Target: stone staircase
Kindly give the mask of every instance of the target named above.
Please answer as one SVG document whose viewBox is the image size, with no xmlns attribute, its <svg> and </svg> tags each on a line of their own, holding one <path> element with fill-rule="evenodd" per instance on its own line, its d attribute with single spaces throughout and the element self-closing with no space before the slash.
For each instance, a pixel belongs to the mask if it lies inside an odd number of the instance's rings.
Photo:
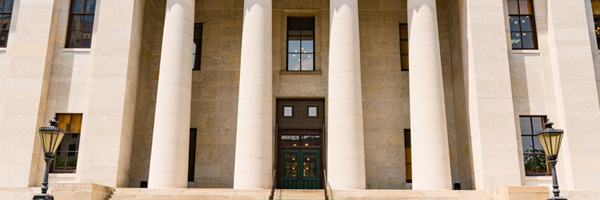
<svg viewBox="0 0 600 200">
<path fill-rule="evenodd" d="M 269 200 L 270 189 L 241 190 L 239 189 L 151 189 L 129 188 L 117 188 L 115 192 L 109 198 L 109 200 L 140 200 L 144 199 L 151 200 L 245 200 Z M 486 192 L 482 191 L 425 191 L 403 190 L 335 190 L 329 200 L 389 200 L 393 199 L 402 200 L 493 200 Z M 324 190 L 275 190 L 274 200 L 325 200 Z"/>
</svg>

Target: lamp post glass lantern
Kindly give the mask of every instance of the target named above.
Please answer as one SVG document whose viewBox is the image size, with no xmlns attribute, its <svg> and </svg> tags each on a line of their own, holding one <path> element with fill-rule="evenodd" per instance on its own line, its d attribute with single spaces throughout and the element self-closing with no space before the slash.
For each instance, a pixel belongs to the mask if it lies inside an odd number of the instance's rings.
<svg viewBox="0 0 600 200">
<path fill-rule="evenodd" d="M 45 157 L 44 159 L 46 163 L 46 167 L 43 181 L 41 190 L 43 192 L 33 197 L 34 200 L 54 200 L 53 195 L 47 194 L 48 186 L 48 177 L 50 165 L 53 159 L 55 153 L 66 131 L 57 127 L 58 121 L 56 121 L 54 117 L 50 122 L 50 126 L 46 127 L 39 127 L 39 133 L 41 141 L 42 148 L 44 152 Z"/>
<path fill-rule="evenodd" d="M 545 129 L 537 132 L 535 134 L 538 138 L 543 148 L 548 159 L 548 161 L 552 168 L 553 190 L 554 196 L 547 200 L 568 200 L 565 198 L 559 197 L 559 193 L 560 193 L 556 175 L 556 171 L 555 166 L 557 162 L 557 158 L 562 140 L 564 131 L 560 129 L 556 129 L 552 128 L 553 123 L 548 120 L 545 124 Z"/>
</svg>

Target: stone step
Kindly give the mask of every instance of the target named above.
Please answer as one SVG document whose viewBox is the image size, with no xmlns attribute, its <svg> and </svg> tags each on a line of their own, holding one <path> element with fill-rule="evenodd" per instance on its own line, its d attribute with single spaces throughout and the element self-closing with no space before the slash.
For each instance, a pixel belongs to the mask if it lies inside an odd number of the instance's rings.
<svg viewBox="0 0 600 200">
<path fill-rule="evenodd" d="M 109 200 L 139 200 L 143 199 L 152 200 L 213 200 L 221 199 L 236 200 L 268 200 L 271 190 L 267 189 L 255 189 L 251 190 L 231 189 L 150 189 L 128 188 L 117 188 Z M 398 190 L 335 190 L 330 198 L 333 200 L 357 200 L 361 199 L 370 200 L 387 200 L 391 199 L 406 200 L 483 200 L 493 200 L 485 191 L 464 190 L 460 191 L 438 191 L 434 190 L 430 191 Z M 281 190 L 277 189 L 274 194 L 274 200 L 325 200 L 324 190 Z"/>
</svg>

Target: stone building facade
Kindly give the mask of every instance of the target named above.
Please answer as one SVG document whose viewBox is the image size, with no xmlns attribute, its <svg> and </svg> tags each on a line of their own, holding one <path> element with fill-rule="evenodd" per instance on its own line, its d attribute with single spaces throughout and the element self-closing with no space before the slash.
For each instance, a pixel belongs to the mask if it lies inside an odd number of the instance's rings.
<svg viewBox="0 0 600 200">
<path fill-rule="evenodd" d="M 0 199 L 24 199 L 37 192 L 42 183 L 45 166 L 37 130 L 53 117 L 70 121 L 61 123 L 70 133 L 58 153 L 50 173 L 50 186 L 57 195 L 72 195 L 68 191 L 79 191 L 95 199 L 128 192 L 125 188 L 161 188 L 166 193 L 184 188 L 261 189 L 279 188 L 292 189 L 321 189 L 329 187 L 341 197 L 361 197 L 386 189 L 386 195 L 405 195 L 393 191 L 415 191 L 414 195 L 436 195 L 430 190 L 443 191 L 439 195 L 474 195 L 483 199 L 533 198 L 548 199 L 552 179 L 538 142 L 531 136 L 548 118 L 566 132 L 556 169 L 562 196 L 572 199 L 600 199 L 600 134 L 596 126 L 600 123 L 600 53 L 599 49 L 600 1 L 592 0 L 40 0 L 0 0 L 0 120 Z M 313 158 L 308 164 L 290 160 Z"/>
</svg>

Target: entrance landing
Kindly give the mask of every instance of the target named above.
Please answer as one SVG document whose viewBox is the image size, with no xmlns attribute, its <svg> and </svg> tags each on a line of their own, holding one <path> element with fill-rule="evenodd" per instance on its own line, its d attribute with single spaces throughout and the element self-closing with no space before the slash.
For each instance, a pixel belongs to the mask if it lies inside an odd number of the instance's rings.
<svg viewBox="0 0 600 200">
<path fill-rule="evenodd" d="M 234 200 L 268 200 L 271 189 L 250 189 L 246 190 L 240 189 L 151 189 L 129 188 L 117 188 L 109 200 L 138 200 L 142 199 L 153 200 L 210 200 L 217 200 L 221 199 Z M 359 199 L 372 200 L 394 199 L 401 200 L 492 200 L 488 194 L 484 191 L 467 190 L 457 191 L 425 191 L 403 190 L 334 190 L 332 196 L 328 199 L 337 200 L 357 200 Z M 289 200 L 325 200 L 324 190 L 298 190 L 276 189 L 274 199 Z"/>
</svg>

